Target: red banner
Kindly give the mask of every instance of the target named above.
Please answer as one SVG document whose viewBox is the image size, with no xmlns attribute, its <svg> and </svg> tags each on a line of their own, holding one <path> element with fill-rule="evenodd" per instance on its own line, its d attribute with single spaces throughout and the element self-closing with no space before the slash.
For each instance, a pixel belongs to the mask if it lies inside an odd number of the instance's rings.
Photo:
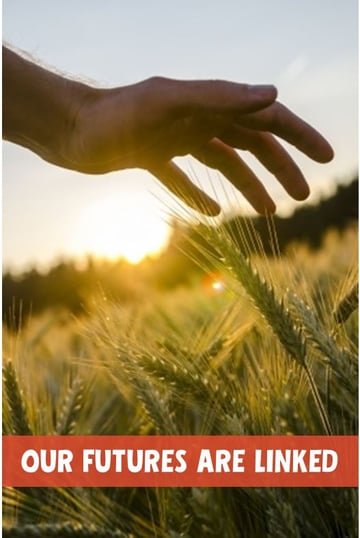
<svg viewBox="0 0 360 538">
<path fill-rule="evenodd" d="M 352 436 L 151 436 L 4 436 L 3 441 L 3 485 L 17 487 L 211 487 L 356 487 L 358 483 L 358 437 Z"/>
</svg>

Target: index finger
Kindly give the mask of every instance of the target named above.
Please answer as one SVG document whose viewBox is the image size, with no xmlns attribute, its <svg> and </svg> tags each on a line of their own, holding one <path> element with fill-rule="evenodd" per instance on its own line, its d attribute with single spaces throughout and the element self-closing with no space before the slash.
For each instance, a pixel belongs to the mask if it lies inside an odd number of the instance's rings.
<svg viewBox="0 0 360 538">
<path fill-rule="evenodd" d="M 268 106 L 275 101 L 277 94 L 276 88 L 272 85 L 252 85 L 219 80 L 178 80 L 161 77 L 154 77 L 142 83 L 144 91 L 143 97 L 151 107 L 159 108 L 168 112 L 172 117 L 199 114 L 208 116 L 213 114 L 224 115 L 249 113 Z"/>
<path fill-rule="evenodd" d="M 331 146 L 323 136 L 309 124 L 293 113 L 286 107 L 279 102 L 275 102 L 267 108 L 253 113 L 244 115 L 239 118 L 237 123 L 248 128 L 264 131 L 269 131 L 285 140 L 296 147 L 301 151 L 317 162 L 325 163 L 331 161 L 334 155 L 334 152 Z"/>
</svg>

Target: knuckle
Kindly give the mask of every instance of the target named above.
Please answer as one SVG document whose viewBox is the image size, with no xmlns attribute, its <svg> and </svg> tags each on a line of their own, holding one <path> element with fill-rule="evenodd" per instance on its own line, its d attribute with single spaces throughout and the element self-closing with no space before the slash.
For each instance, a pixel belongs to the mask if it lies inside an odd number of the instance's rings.
<svg viewBox="0 0 360 538">
<path fill-rule="evenodd" d="M 154 76 L 150 77 L 143 81 L 144 86 L 154 89 L 157 89 L 163 87 L 166 83 L 167 85 L 168 79 L 165 77 L 155 75 L 157 76 Z"/>
</svg>

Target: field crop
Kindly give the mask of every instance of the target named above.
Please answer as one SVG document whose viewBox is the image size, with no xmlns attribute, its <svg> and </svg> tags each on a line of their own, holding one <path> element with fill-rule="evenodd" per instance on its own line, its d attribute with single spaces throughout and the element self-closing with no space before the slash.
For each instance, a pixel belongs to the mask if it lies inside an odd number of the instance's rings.
<svg viewBox="0 0 360 538">
<path fill-rule="evenodd" d="M 357 419 L 357 234 L 353 228 L 339 236 L 334 232 L 328 234 L 321 249 L 313 253 L 305 245 L 297 245 L 285 255 L 278 257 L 274 239 L 274 257 L 265 257 L 257 243 L 258 255 L 251 255 L 249 241 L 257 242 L 255 231 L 239 230 L 243 240 L 241 246 L 227 230 L 199 224 L 199 236 L 206 238 L 214 248 L 207 250 L 203 243 L 192 240 L 189 250 L 207 270 L 207 278 L 195 280 L 192 286 L 165 292 L 150 291 L 134 304 L 120 305 L 100 293 L 90 301 L 88 315 L 77 319 L 50 313 L 34 319 L 15 334 L 5 330 L 3 378 L 3 434 L 32 435 L 119 435 L 181 434 L 186 435 L 268 435 L 357 434 Z M 315 538 L 356 536 L 357 500 L 356 490 L 345 488 L 130 488 L 16 489 L 6 488 L 3 494 L 4 536 L 55 536 L 184 537 Z"/>
</svg>

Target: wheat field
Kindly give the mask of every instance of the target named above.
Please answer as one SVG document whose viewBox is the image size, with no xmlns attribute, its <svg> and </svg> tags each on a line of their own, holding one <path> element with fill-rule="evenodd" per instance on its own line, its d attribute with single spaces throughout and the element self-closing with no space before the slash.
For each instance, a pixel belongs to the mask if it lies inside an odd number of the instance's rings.
<svg viewBox="0 0 360 538">
<path fill-rule="evenodd" d="M 120 305 L 100 293 L 88 301 L 88 315 L 76 318 L 51 312 L 35 318 L 15 333 L 4 329 L 3 396 L 3 433 L 22 435 L 268 435 L 357 434 L 357 232 L 351 228 L 341 235 L 329 232 L 320 250 L 313 252 L 303 245 L 296 245 L 284 255 L 278 255 L 274 238 L 274 257 L 265 257 L 254 230 L 239 230 L 243 240 L 240 246 L 228 230 L 205 224 L 199 225 L 199 234 L 213 245 L 211 252 L 194 239 L 188 249 L 210 275 L 217 275 L 211 286 L 198 278 L 191 287 L 182 287 L 166 292 L 150 291 L 136 304 Z M 297 538 L 352 537 L 357 535 L 357 491 L 349 488 L 75 488 L 69 489 L 5 488 L 3 492 L 3 536 L 112 536 L 142 538 L 242 537 Z M 254 243 L 258 254 L 250 254 Z"/>
</svg>

